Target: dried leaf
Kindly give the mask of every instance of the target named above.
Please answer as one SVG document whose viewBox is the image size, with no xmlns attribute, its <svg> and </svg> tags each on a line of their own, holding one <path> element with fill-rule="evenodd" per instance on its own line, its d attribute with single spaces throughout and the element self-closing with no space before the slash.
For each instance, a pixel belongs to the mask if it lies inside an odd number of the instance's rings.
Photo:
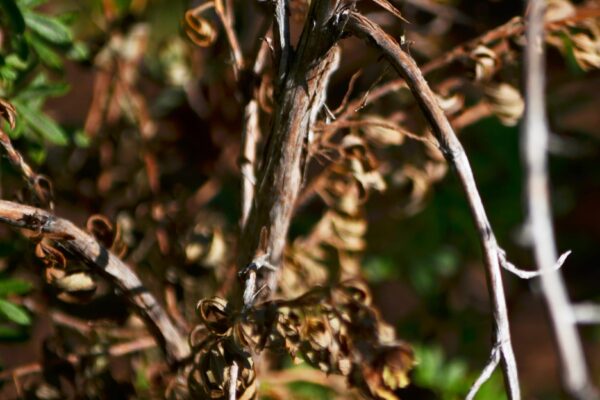
<svg viewBox="0 0 600 400">
<path fill-rule="evenodd" d="M 16 120 L 16 115 L 17 113 L 15 108 L 12 104 L 7 101 L 3 99 L 0 99 L 0 116 L 8 121 L 10 128 L 13 129 L 15 128 Z"/>
<path fill-rule="evenodd" d="M 498 58 L 494 51 L 487 47 L 482 45 L 479 45 L 471 52 L 470 56 L 475 62 L 475 81 L 479 82 L 484 81 L 488 81 L 493 75 L 497 67 L 498 62 Z"/>
<path fill-rule="evenodd" d="M 209 1 L 193 9 L 189 10 L 185 13 L 185 31 L 189 39 L 199 46 L 202 47 L 207 47 L 212 45 L 216 41 L 217 35 L 217 31 L 214 25 L 201 15 L 205 12 L 205 11 L 214 6 L 214 1 Z"/>
<path fill-rule="evenodd" d="M 502 83 L 495 85 L 491 85 L 486 88 L 485 94 L 492 107 L 495 114 L 500 120 L 504 124 L 508 126 L 513 126 L 517 124 L 524 111 L 525 105 L 520 93 L 516 88 L 506 83 Z"/>
<path fill-rule="evenodd" d="M 405 135 L 404 131 L 395 124 L 377 115 L 367 115 L 361 119 L 361 129 L 369 141 L 381 146 L 396 145 L 401 145 L 404 141 Z"/>
<path fill-rule="evenodd" d="M 92 278 L 88 273 L 84 272 L 76 272 L 67 275 L 54 281 L 54 285 L 58 288 L 62 290 L 70 293 L 83 292 L 92 292 L 96 290 L 96 284 Z"/>
</svg>

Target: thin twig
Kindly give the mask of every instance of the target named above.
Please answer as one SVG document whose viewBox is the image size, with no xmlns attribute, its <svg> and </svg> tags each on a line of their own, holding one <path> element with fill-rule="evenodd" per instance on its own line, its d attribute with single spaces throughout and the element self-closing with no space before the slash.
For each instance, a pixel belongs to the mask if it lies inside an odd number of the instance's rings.
<svg viewBox="0 0 600 400">
<path fill-rule="evenodd" d="M 228 7 L 227 11 L 222 0 L 215 0 L 215 11 L 222 23 L 231 49 L 232 57 L 233 55 L 234 71 L 237 77 L 242 70 L 244 67 L 244 62 L 241 48 L 233 27 L 233 9 Z"/>
<path fill-rule="evenodd" d="M 408 54 L 388 35 L 379 27 L 360 14 L 351 13 L 348 25 L 350 31 L 359 37 L 363 38 L 380 50 L 397 71 L 405 80 L 430 124 L 439 144 L 440 148 L 447 160 L 455 169 L 467 197 L 473 218 L 478 230 L 483 252 L 494 318 L 495 331 L 494 346 L 498 346 L 501 357 L 503 371 L 509 399 L 513 400 L 520 399 L 520 392 L 517 368 L 511 343 L 507 310 L 499 260 L 498 247 L 477 188 L 469 162 L 463 148 L 447 118 L 440 106 L 435 95 L 425 80 L 419 68 Z"/>
<path fill-rule="evenodd" d="M 238 362 L 233 361 L 229 371 L 229 379 L 228 396 L 228 400 L 236 400 L 237 396 L 236 397 L 237 387 L 237 383 L 239 371 L 239 367 L 237 363 Z"/>
<path fill-rule="evenodd" d="M 522 133 L 523 153 L 526 175 L 526 196 L 528 220 L 531 232 L 536 263 L 539 271 L 547 271 L 553 268 L 557 253 L 553 231 L 549 193 L 548 160 L 547 154 L 549 130 L 546 115 L 545 93 L 544 22 L 545 1 L 539 0 L 530 0 L 529 5 L 529 21 L 526 32 L 527 44 L 525 54 L 526 110 Z M 589 378 L 582 346 L 577 330 L 577 326 L 564 282 L 559 271 L 554 271 L 541 274 L 542 292 L 551 318 L 561 360 L 563 384 L 569 393 L 578 399 L 593 399 L 597 397 Z"/>
<path fill-rule="evenodd" d="M 490 358 L 487 365 L 484 368 L 474 383 L 471 387 L 465 399 L 468 400 L 473 400 L 475 396 L 478 392 L 481 387 L 492 375 L 494 371 L 498 365 L 501 359 L 501 352 L 499 346 L 493 346 L 491 353 Z"/>
<path fill-rule="evenodd" d="M 8 135 L 0 127 L 0 144 L 4 149 L 10 162 L 19 172 L 33 195 L 34 195 L 36 204 L 53 209 L 53 195 L 52 184 L 45 176 L 35 173 L 31 167 L 26 162 L 20 153 L 14 148 Z M 14 107 L 5 101 L 0 100 L 0 104 L 5 110 L 4 112 L 9 115 L 16 113 Z M 14 116 L 9 116 L 9 123 L 14 128 Z"/>
<path fill-rule="evenodd" d="M 39 234 L 50 234 L 54 238 L 61 237 L 66 239 L 55 239 L 60 246 L 86 264 L 92 271 L 105 278 L 122 291 L 137 313 L 144 319 L 149 330 L 154 336 L 164 351 L 168 362 L 173 365 L 187 357 L 189 353 L 186 337 L 178 331 L 154 296 L 146 290 L 138 277 L 130 267 L 104 247 L 95 239 L 69 221 L 58 217 L 42 209 L 3 200 L 0 200 L 0 222 L 19 228 L 33 231 Z"/>
<path fill-rule="evenodd" d="M 500 262 L 501 266 L 506 270 L 512 273 L 522 279 L 526 280 L 538 277 L 546 273 L 556 271 L 562 267 L 567 258 L 571 253 L 571 251 L 567 251 L 561 255 L 551 268 L 542 270 L 536 270 L 532 271 L 526 270 L 519 268 L 507 260 L 505 251 L 499 248 Z"/>
<path fill-rule="evenodd" d="M 274 43 L 274 54 L 276 65 L 276 74 L 277 72 L 276 86 L 277 92 L 281 89 L 288 70 L 288 66 L 291 60 L 291 48 L 292 50 L 290 35 L 290 18 L 287 0 L 274 0 L 274 7 L 273 31 Z"/>
<path fill-rule="evenodd" d="M 574 323 L 581 324 L 600 324 L 600 305 L 589 303 L 573 304 L 572 307 L 574 319 Z"/>
</svg>

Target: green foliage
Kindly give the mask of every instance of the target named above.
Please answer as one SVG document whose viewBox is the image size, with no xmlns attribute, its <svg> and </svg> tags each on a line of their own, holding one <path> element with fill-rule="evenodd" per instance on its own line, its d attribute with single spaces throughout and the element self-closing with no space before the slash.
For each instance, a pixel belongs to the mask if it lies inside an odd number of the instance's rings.
<svg viewBox="0 0 600 400">
<path fill-rule="evenodd" d="M 23 332 L 22 328 L 31 325 L 31 319 L 27 311 L 21 306 L 10 302 L 6 297 L 12 295 L 22 295 L 28 293 L 32 287 L 30 283 L 22 280 L 11 278 L 0 279 L 0 339 L 9 340 L 13 340 L 22 337 Z"/>
<path fill-rule="evenodd" d="M 70 87 L 63 81 L 48 78 L 49 74 L 63 73 L 63 59 L 83 60 L 90 56 L 84 43 L 76 42 L 71 29 L 63 17 L 52 16 L 39 12 L 35 8 L 45 2 L 37 0 L 0 0 L 0 25 L 8 27 L 3 33 L 8 37 L 0 51 L 0 97 L 5 98 L 15 105 L 19 115 L 17 126 L 12 130 L 6 129 L 12 138 L 26 137 L 28 147 L 28 153 L 33 156 L 34 161 L 42 162 L 45 158 L 44 142 L 62 146 L 69 144 L 69 136 L 63 128 L 44 112 L 44 104 L 48 98 L 65 95 Z"/>
<path fill-rule="evenodd" d="M 434 391 L 439 398 L 445 400 L 454 400 L 464 398 L 470 387 L 477 377 L 476 374 L 469 372 L 467 363 L 459 359 L 447 360 L 441 347 L 414 346 L 418 363 L 413 376 L 414 384 Z M 489 381 L 482 387 L 477 396 L 477 400 L 497 400 L 506 398 L 503 389 L 501 378 L 496 372 Z"/>
<path fill-rule="evenodd" d="M 8 301 L 4 299 L 0 299 L 0 315 L 9 320 L 18 324 L 23 325 L 28 325 L 32 322 L 28 314 L 23 308 Z"/>
</svg>

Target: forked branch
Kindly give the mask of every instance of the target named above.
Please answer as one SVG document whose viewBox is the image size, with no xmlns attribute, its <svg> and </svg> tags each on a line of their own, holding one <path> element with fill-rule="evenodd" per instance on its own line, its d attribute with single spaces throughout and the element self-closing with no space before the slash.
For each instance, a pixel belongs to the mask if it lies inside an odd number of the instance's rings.
<svg viewBox="0 0 600 400">
<path fill-rule="evenodd" d="M 499 249 L 479 194 L 467 156 L 448 119 L 441 108 L 435 95 L 425 80 L 421 71 L 407 52 L 378 26 L 360 14 L 351 12 L 347 27 L 356 36 L 364 39 L 382 52 L 384 56 L 405 80 L 429 123 L 443 153 L 447 160 L 454 168 L 465 192 L 479 235 L 483 252 L 494 319 L 495 342 L 492 352 L 499 352 L 509 399 L 520 399 L 520 392 L 517 368 L 511 342 L 505 296 L 501 273 Z"/>
</svg>

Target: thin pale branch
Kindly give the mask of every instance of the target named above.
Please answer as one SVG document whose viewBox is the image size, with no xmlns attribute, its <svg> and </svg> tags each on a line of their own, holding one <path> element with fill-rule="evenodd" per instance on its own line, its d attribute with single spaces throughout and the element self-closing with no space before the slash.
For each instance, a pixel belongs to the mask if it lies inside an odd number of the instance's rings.
<svg viewBox="0 0 600 400">
<path fill-rule="evenodd" d="M 236 400 L 237 396 L 236 394 L 237 390 L 237 383 L 239 371 L 239 367 L 237 363 L 233 361 L 229 371 L 229 377 L 228 396 L 228 400 Z"/>
<path fill-rule="evenodd" d="M 507 260 L 505 251 L 499 248 L 500 259 L 500 263 L 503 268 L 508 271 L 512 273 L 522 279 L 526 280 L 538 277 L 544 274 L 559 270 L 562 266 L 568 257 L 571 253 L 571 251 L 567 251 L 563 253 L 551 268 L 547 269 L 534 271 L 524 270 L 516 266 L 512 263 Z"/>
<path fill-rule="evenodd" d="M 581 324 L 600 324 L 600 305 L 589 303 L 573 304 L 572 306 L 574 317 L 574 323 Z"/>
<path fill-rule="evenodd" d="M 526 109 L 523 130 L 523 153 L 526 175 L 526 196 L 528 219 L 530 226 L 536 263 L 539 271 L 547 271 L 553 268 L 557 253 L 553 231 L 549 193 L 548 160 L 547 154 L 549 131 L 546 115 L 545 92 L 544 21 L 545 2 L 541 0 L 531 0 L 529 4 L 529 15 L 526 33 L 527 43 L 525 54 Z M 589 378 L 582 346 L 577 330 L 577 325 L 564 282 L 559 271 L 542 273 L 541 278 L 542 292 L 551 318 L 561 360 L 563 384 L 569 393 L 578 399 L 593 399 L 598 397 L 593 388 Z"/>
<path fill-rule="evenodd" d="M 468 400 L 473 400 L 478 392 L 482 386 L 492 375 L 494 371 L 498 365 L 501 359 L 501 355 L 500 346 L 495 345 L 492 350 L 488 364 L 484 368 L 479 376 L 471 387 L 465 399 Z"/>
<path fill-rule="evenodd" d="M 455 169 L 467 197 L 473 218 L 478 230 L 483 252 L 494 318 L 495 332 L 494 342 L 498 344 L 508 396 L 511 400 L 520 399 L 520 392 L 517 368 L 511 342 L 508 317 L 497 244 L 479 194 L 467 156 L 451 125 L 439 104 L 435 95 L 425 80 L 421 71 L 409 55 L 388 35 L 379 27 L 360 14 L 351 13 L 348 25 L 350 31 L 379 49 L 408 85 L 429 123 L 443 153 L 448 161 Z"/>
<path fill-rule="evenodd" d="M 147 291 L 137 276 L 130 267 L 104 247 L 95 239 L 69 221 L 58 217 L 42 209 L 3 200 L 0 200 L 0 222 L 16 227 L 32 231 L 41 235 L 48 234 L 54 237 L 67 238 L 61 240 L 55 239 L 60 246 L 87 265 L 91 270 L 109 281 L 122 291 L 126 299 L 131 303 L 135 310 L 145 321 L 148 328 L 164 351 L 168 362 L 173 365 L 187 357 L 189 353 L 186 337 L 178 331 L 154 296 Z"/>
</svg>

